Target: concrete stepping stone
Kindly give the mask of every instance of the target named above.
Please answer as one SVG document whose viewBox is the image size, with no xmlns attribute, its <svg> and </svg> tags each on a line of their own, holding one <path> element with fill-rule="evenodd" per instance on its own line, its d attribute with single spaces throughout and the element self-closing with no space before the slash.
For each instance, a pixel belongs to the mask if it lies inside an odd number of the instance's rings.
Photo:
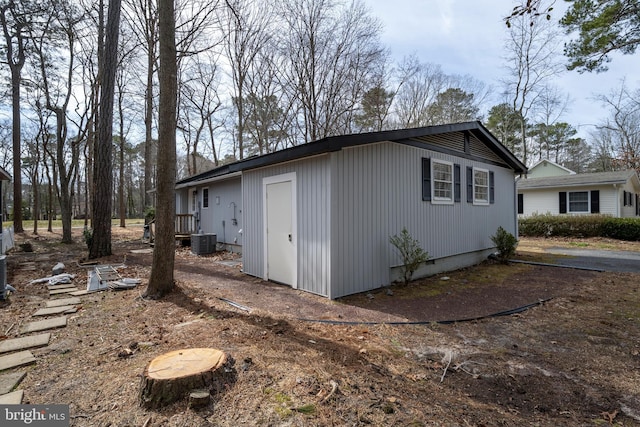
<svg viewBox="0 0 640 427">
<path fill-rule="evenodd" d="M 18 405 L 22 403 L 24 392 L 23 390 L 18 390 L 13 392 L 6 394 L 0 396 L 0 404 L 5 405 Z"/>
<path fill-rule="evenodd" d="M 48 345 L 50 338 L 51 334 L 49 333 L 40 334 L 29 336 L 10 339 L 0 341 L 0 353 L 6 353 L 31 348 L 40 347 Z"/>
<path fill-rule="evenodd" d="M 75 297 L 70 297 L 72 298 L 64 298 L 48 301 L 46 303 L 46 307 L 48 308 L 69 305 L 74 305 L 81 304 L 81 300 L 79 298 Z"/>
<path fill-rule="evenodd" d="M 77 307 L 73 305 L 66 305 L 64 306 L 52 307 L 46 308 L 42 308 L 36 311 L 32 316 L 34 317 L 41 316 L 45 316 L 64 313 L 65 314 L 69 314 L 77 312 Z"/>
<path fill-rule="evenodd" d="M 20 332 L 22 334 L 41 331 L 55 328 L 66 327 L 67 321 L 67 316 L 62 316 L 49 319 L 38 321 L 31 322 L 26 324 L 21 327 Z"/>
<path fill-rule="evenodd" d="M 9 393 L 17 387 L 22 381 L 26 376 L 26 371 L 21 371 L 19 372 L 12 372 L 0 375 L 0 395 L 3 395 Z"/>
<path fill-rule="evenodd" d="M 61 294 L 70 293 L 80 290 L 78 288 L 74 286 L 75 287 L 60 289 L 49 290 L 50 296 Z"/>
<path fill-rule="evenodd" d="M 33 354 L 28 350 L 10 354 L 4 356 L 0 356 L 0 371 L 20 366 L 28 365 L 36 362 L 36 359 Z"/>
</svg>

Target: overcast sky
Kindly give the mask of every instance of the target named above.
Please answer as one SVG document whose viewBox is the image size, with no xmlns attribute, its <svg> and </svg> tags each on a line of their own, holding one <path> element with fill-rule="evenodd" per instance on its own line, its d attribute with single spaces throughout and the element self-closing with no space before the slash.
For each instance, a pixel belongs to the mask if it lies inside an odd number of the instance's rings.
<svg viewBox="0 0 640 427">
<path fill-rule="evenodd" d="M 389 47 L 396 62 L 406 55 L 415 54 L 421 62 L 440 64 L 444 73 L 451 74 L 470 75 L 495 89 L 497 95 L 503 90 L 500 80 L 506 76 L 504 43 L 507 31 L 503 18 L 510 12 L 515 3 L 508 0 L 364 0 L 371 10 L 383 23 L 382 42 Z M 606 117 L 606 112 L 594 96 L 620 87 L 621 80 L 626 77 L 627 86 L 633 89 L 640 88 L 640 52 L 634 56 L 614 54 L 607 73 L 591 73 L 565 72 L 553 83 L 570 95 L 572 102 L 563 120 L 574 126 L 582 137 L 587 138 L 594 125 Z M 563 0 L 557 0 L 552 16 L 553 20 L 558 21 L 566 7 Z M 483 110 L 501 101 L 496 99 Z M 558 48 L 560 55 L 564 45 L 559 44 Z"/>
</svg>

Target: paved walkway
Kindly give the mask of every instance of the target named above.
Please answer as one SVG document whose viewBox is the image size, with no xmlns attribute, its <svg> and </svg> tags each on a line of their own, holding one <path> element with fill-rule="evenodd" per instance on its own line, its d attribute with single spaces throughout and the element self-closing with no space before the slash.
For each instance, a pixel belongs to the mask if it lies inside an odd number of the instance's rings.
<svg viewBox="0 0 640 427">
<path fill-rule="evenodd" d="M 640 273 L 640 252 L 599 250 L 576 248 L 547 248 L 544 252 L 565 256 L 557 259 L 554 263 L 573 267 L 599 269 L 611 272 L 627 272 Z"/>
</svg>

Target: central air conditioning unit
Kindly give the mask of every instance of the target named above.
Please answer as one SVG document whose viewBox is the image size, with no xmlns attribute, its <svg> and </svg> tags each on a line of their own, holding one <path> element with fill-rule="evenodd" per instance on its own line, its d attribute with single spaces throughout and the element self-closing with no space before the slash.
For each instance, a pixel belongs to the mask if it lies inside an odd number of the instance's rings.
<svg viewBox="0 0 640 427">
<path fill-rule="evenodd" d="M 217 243 L 217 234 L 191 234 L 191 252 L 197 255 L 201 255 L 214 253 Z"/>
</svg>

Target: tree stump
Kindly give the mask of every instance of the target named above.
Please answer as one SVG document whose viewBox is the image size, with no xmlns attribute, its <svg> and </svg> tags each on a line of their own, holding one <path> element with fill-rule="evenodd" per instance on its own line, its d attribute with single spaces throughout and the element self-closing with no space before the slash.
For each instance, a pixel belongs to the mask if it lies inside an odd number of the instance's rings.
<svg viewBox="0 0 640 427">
<path fill-rule="evenodd" d="M 151 361 L 147 366 L 142 377 L 139 399 L 140 405 L 148 409 L 156 409 L 163 406 L 188 397 L 190 393 L 196 389 L 205 389 L 218 392 L 222 391 L 226 383 L 231 380 L 233 360 L 225 355 L 222 351 L 209 348 L 193 348 L 174 351 L 160 355 Z"/>
</svg>

